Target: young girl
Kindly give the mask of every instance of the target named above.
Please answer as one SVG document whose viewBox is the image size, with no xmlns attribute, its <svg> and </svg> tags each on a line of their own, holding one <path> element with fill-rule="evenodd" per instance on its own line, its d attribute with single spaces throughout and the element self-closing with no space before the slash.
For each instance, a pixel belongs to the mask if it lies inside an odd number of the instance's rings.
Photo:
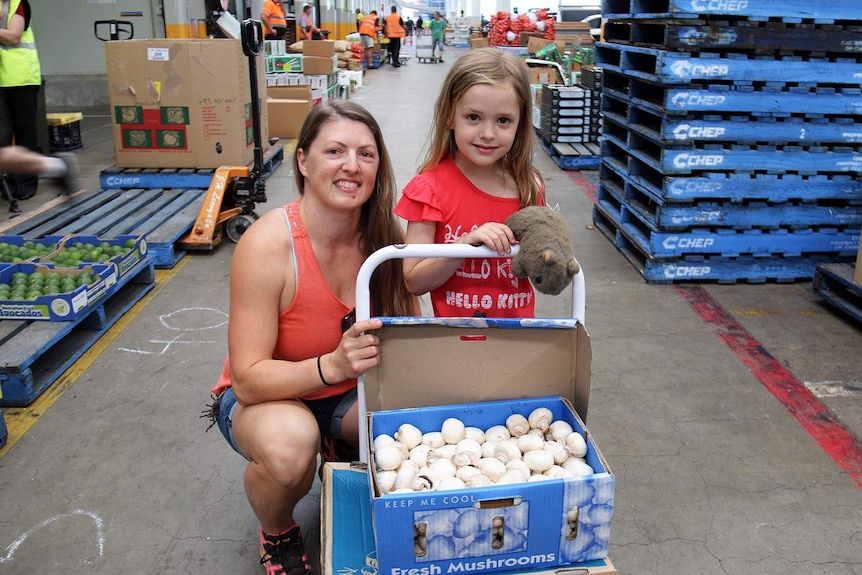
<svg viewBox="0 0 862 575">
<path fill-rule="evenodd" d="M 503 255 L 511 252 L 510 246 L 515 240 L 511 230 L 501 222 L 517 210 L 532 205 L 542 205 L 544 185 L 541 176 L 532 165 L 532 129 L 530 119 L 531 95 L 527 69 L 519 60 L 494 48 L 473 49 L 455 62 L 448 75 L 436 103 L 431 145 L 427 157 L 418 174 L 407 184 L 394 212 L 408 221 L 406 239 L 407 243 L 452 243 L 483 244 Z M 410 293 L 419 295 L 430 291 L 435 316 L 534 317 L 534 290 L 527 279 L 513 277 L 510 258 L 499 259 L 471 258 L 465 259 L 426 258 L 404 260 L 404 275 Z"/>
</svg>

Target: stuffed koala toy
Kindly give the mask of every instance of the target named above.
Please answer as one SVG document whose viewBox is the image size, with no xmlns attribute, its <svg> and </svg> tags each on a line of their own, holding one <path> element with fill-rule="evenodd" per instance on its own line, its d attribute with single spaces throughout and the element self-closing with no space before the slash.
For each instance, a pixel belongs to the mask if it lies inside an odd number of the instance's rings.
<svg viewBox="0 0 862 575">
<path fill-rule="evenodd" d="M 569 284 L 580 268 L 573 254 L 567 223 L 561 214 L 546 207 L 532 206 L 520 210 L 511 215 L 504 223 L 511 228 L 520 245 L 519 253 L 512 258 L 512 270 L 516 277 L 527 277 L 538 291 L 551 295 L 557 295 Z"/>
</svg>

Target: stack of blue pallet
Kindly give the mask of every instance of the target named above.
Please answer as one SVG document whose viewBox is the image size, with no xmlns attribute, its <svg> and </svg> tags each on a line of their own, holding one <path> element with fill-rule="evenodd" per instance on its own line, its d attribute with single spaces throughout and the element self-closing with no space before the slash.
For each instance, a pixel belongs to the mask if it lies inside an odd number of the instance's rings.
<svg viewBox="0 0 862 575">
<path fill-rule="evenodd" d="M 858 246 L 862 212 L 862 3 L 838 0 L 603 0 L 604 41 L 596 45 L 596 62 L 603 70 L 603 139 L 595 222 L 651 284 L 688 280 L 714 280 L 720 283 L 811 280 L 819 263 L 853 261 Z"/>
</svg>

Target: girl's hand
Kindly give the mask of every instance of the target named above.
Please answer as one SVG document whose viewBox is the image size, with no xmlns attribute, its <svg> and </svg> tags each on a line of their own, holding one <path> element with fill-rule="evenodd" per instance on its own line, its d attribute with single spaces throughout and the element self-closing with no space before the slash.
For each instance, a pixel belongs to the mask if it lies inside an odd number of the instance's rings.
<svg viewBox="0 0 862 575">
<path fill-rule="evenodd" d="M 382 321 L 378 318 L 355 322 L 343 335 L 338 347 L 328 357 L 328 369 L 325 369 L 326 379 L 331 383 L 340 383 L 346 380 L 355 378 L 377 364 L 379 360 L 378 355 L 379 338 L 369 331 L 382 328 Z M 330 381 L 329 377 L 334 377 Z"/>
<path fill-rule="evenodd" d="M 495 251 L 501 256 L 511 253 L 511 245 L 516 242 L 515 236 L 510 228 L 504 224 L 496 222 L 488 222 L 475 229 L 459 238 L 459 242 L 474 245 L 482 244 Z"/>
</svg>

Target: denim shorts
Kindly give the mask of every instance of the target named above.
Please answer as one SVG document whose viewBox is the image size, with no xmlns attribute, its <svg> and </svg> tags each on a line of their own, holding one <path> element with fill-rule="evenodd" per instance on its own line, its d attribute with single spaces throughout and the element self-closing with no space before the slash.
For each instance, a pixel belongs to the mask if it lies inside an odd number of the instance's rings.
<svg viewBox="0 0 862 575">
<path fill-rule="evenodd" d="M 317 421 L 321 436 L 337 439 L 345 439 L 342 431 L 343 419 L 351 407 L 357 400 L 357 390 L 355 387 L 341 395 L 315 400 L 301 400 L 309 409 Z M 236 451 L 240 453 L 235 441 L 232 428 L 234 412 L 238 403 L 232 387 L 228 387 L 218 398 L 218 407 L 216 415 L 216 422 L 221 432 L 231 447 Z"/>
</svg>

